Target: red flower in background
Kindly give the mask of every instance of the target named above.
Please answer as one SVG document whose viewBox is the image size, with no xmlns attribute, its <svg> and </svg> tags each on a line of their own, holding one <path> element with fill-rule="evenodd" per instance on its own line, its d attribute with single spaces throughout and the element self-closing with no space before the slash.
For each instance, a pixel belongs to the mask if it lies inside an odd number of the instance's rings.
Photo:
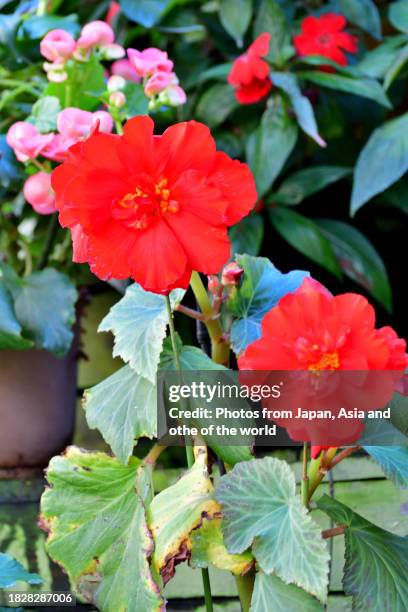
<svg viewBox="0 0 408 612">
<path fill-rule="evenodd" d="M 60 213 L 60 225 L 72 228 L 75 260 L 88 261 L 93 272 L 102 279 L 131 277 L 149 291 L 165 293 L 176 287 L 187 287 L 193 269 L 208 274 L 216 273 L 230 257 L 230 244 L 227 233 L 227 226 L 234 224 L 250 211 L 257 198 L 253 177 L 247 165 L 231 159 L 224 153 L 216 151 L 216 146 L 209 130 L 205 125 L 192 121 L 174 125 L 166 130 L 162 136 L 153 136 L 154 122 L 147 116 L 139 116 L 126 123 L 123 136 L 95 133 L 87 140 L 71 147 L 69 158 L 52 173 L 52 185 L 56 195 L 56 206 Z"/>
<path fill-rule="evenodd" d="M 333 296 L 319 283 L 310 279 L 305 279 L 297 291 L 284 296 L 277 305 L 266 314 L 262 322 L 262 337 L 250 344 L 239 359 L 239 369 L 258 370 L 308 370 L 312 371 L 327 370 L 403 370 L 408 366 L 408 358 L 406 354 L 406 342 L 398 337 L 391 327 L 375 328 L 375 310 L 363 296 L 351 293 Z"/>
<path fill-rule="evenodd" d="M 236 90 L 236 99 L 242 104 L 251 104 L 257 102 L 267 95 L 272 87 L 272 83 L 269 76 L 270 69 L 268 63 L 262 58 L 268 54 L 270 41 L 270 34 L 264 32 L 253 42 L 246 52 L 236 59 L 228 76 L 228 83 L 232 85 Z"/>
<path fill-rule="evenodd" d="M 341 15 L 332 13 L 328 13 L 319 17 L 311 16 L 306 17 L 302 22 L 301 27 L 301 33 L 293 38 L 294 45 L 299 56 L 311 56 L 315 55 L 325 57 L 345 67 L 348 62 L 344 51 L 351 53 L 356 53 L 358 49 L 357 37 L 343 31 L 346 26 L 346 19 Z"/>
</svg>

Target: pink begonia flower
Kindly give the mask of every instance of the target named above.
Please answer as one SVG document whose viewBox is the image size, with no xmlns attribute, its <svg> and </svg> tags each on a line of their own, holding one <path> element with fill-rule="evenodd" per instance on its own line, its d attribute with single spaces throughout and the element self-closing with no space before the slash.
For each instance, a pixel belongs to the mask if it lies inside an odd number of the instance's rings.
<svg viewBox="0 0 408 612">
<path fill-rule="evenodd" d="M 111 73 L 116 76 L 120 76 L 129 81 L 137 83 L 141 82 L 141 77 L 135 69 L 129 59 L 121 59 L 114 62 L 111 67 Z"/>
<path fill-rule="evenodd" d="M 26 162 L 31 159 L 35 159 L 51 142 L 54 138 L 54 134 L 40 134 L 35 126 L 28 122 L 22 122 L 21 121 L 13 124 L 9 129 L 7 133 L 6 140 L 8 144 L 13 150 L 18 160 L 22 162 Z"/>
<path fill-rule="evenodd" d="M 180 106 L 187 102 L 187 97 L 186 93 L 183 88 L 178 85 L 172 84 L 160 94 L 159 99 L 163 97 L 163 102 L 172 106 Z"/>
<path fill-rule="evenodd" d="M 129 59 L 137 74 L 143 78 L 151 75 L 156 72 L 171 72 L 173 68 L 173 62 L 168 59 L 167 53 L 156 48 L 147 48 L 146 50 L 140 51 L 133 49 L 128 49 L 127 51 Z"/>
<path fill-rule="evenodd" d="M 75 39 L 67 31 L 60 29 L 55 29 L 47 33 L 40 43 L 40 52 L 46 59 L 52 62 L 56 60 L 65 60 L 71 56 L 76 47 Z"/>
<path fill-rule="evenodd" d="M 80 36 L 77 42 L 78 46 L 86 49 L 91 47 L 100 46 L 105 46 L 113 44 L 115 36 L 112 27 L 105 22 L 97 20 L 87 24 L 82 28 Z"/>
<path fill-rule="evenodd" d="M 171 72 L 155 72 L 148 80 L 145 85 L 144 90 L 146 96 L 151 97 L 161 92 L 167 88 L 174 80 L 175 74 Z"/>
<path fill-rule="evenodd" d="M 41 152 L 44 156 L 55 161 L 63 161 L 67 156 L 67 152 L 70 147 L 76 143 L 86 138 L 90 135 L 92 128 L 96 126 L 97 121 L 99 121 L 99 131 L 106 133 L 110 133 L 113 128 L 113 120 L 109 113 L 105 111 L 97 111 L 93 113 L 76 108 L 72 107 L 63 110 L 58 114 L 57 121 L 58 134 L 53 135 L 53 141 Z"/>
<path fill-rule="evenodd" d="M 71 228 L 71 234 L 73 250 L 73 263 L 86 263 L 88 260 L 88 238 L 83 231 L 82 226 L 78 224 Z"/>
<path fill-rule="evenodd" d="M 53 213 L 56 211 L 55 202 L 55 195 L 51 186 L 51 175 L 41 171 L 27 178 L 23 188 L 23 193 L 26 200 L 39 215 L 48 215 Z"/>
</svg>

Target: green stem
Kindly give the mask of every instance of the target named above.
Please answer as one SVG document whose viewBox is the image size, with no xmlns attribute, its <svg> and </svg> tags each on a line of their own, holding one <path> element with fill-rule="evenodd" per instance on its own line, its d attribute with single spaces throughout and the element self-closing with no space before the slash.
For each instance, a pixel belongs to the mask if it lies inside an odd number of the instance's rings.
<svg viewBox="0 0 408 612">
<path fill-rule="evenodd" d="M 308 465 L 308 446 L 307 442 L 304 442 L 303 447 L 303 466 L 301 486 L 301 494 L 302 502 L 304 506 L 308 507 L 309 497 L 308 491 L 309 487 L 309 482 L 307 469 Z"/>
<path fill-rule="evenodd" d="M 254 587 L 255 577 L 255 571 L 256 570 L 252 569 L 243 576 L 236 576 L 235 578 L 237 586 L 239 598 L 241 603 L 242 612 L 249 612 L 250 608 L 253 591 Z"/>
<path fill-rule="evenodd" d="M 38 4 L 37 13 L 36 11 L 37 16 L 43 16 L 47 14 L 47 8 L 48 0 L 39 0 Z"/>
<path fill-rule="evenodd" d="M 228 365 L 230 348 L 224 337 L 222 328 L 218 319 L 219 318 L 213 318 L 213 309 L 208 294 L 198 273 L 194 271 L 191 277 L 190 284 L 198 304 L 205 318 L 204 322 L 207 328 L 210 337 L 212 348 L 212 357 L 215 362 L 224 365 Z"/>
<path fill-rule="evenodd" d="M 115 119 L 115 121 L 114 121 L 117 134 L 122 135 L 123 133 L 123 127 L 121 122 L 119 119 Z"/>
<path fill-rule="evenodd" d="M 176 333 L 174 325 L 174 322 L 170 299 L 168 293 L 165 297 L 168 317 L 171 340 L 175 365 L 177 370 L 181 375 L 181 369 L 180 358 L 178 349 Z M 208 569 L 201 569 L 205 598 L 206 612 L 213 612 L 211 588 Z M 186 445 L 186 455 L 188 468 L 191 468 L 194 463 L 194 455 L 192 445 Z"/>
<path fill-rule="evenodd" d="M 37 270 L 41 270 L 46 267 L 53 245 L 59 226 L 58 213 L 54 213 L 51 218 L 49 224 L 46 237 L 43 251 L 37 265 Z"/>
</svg>

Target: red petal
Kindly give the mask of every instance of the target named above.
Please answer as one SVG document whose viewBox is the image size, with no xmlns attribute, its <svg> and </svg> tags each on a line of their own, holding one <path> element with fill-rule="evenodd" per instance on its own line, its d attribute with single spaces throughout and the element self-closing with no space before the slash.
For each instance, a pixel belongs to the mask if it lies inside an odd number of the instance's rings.
<svg viewBox="0 0 408 612">
<path fill-rule="evenodd" d="M 269 33 L 265 32 L 260 34 L 250 46 L 247 51 L 249 55 L 256 57 L 262 57 L 268 55 L 271 37 Z"/>
</svg>

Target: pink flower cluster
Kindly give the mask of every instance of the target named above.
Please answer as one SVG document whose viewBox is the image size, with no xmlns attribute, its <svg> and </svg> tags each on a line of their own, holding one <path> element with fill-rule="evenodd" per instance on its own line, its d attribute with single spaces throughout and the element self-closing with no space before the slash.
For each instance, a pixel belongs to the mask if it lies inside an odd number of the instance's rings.
<svg viewBox="0 0 408 612">
<path fill-rule="evenodd" d="M 93 129 L 98 125 L 101 132 L 110 133 L 113 128 L 113 121 L 109 113 L 102 111 L 90 112 L 75 108 L 66 108 L 60 112 L 57 118 L 57 127 L 58 133 L 41 134 L 32 123 L 22 121 L 14 123 L 9 129 L 6 137 L 8 145 L 12 148 L 18 160 L 24 162 L 34 160 L 40 155 L 48 159 L 60 162 L 65 160 L 68 156 L 68 150 L 74 144 L 88 137 Z M 46 172 L 41 171 L 29 177 L 24 186 L 24 197 L 33 207 L 38 214 L 49 214 L 55 211 L 54 196 L 51 188 L 50 175 Z"/>
<path fill-rule="evenodd" d="M 60 29 L 56 29 L 47 33 L 40 43 L 40 52 L 47 61 L 43 65 L 49 80 L 55 82 L 61 82 L 67 79 L 66 62 L 72 58 L 78 61 L 87 61 L 93 50 L 98 50 L 103 59 L 115 59 L 123 57 L 125 53 L 124 49 L 119 45 L 114 43 L 114 32 L 110 25 L 103 21 L 94 21 L 87 24 L 82 28 L 79 39 L 76 41 L 71 34 L 64 30 Z"/>
<path fill-rule="evenodd" d="M 183 89 L 179 85 L 179 81 L 173 69 L 173 63 L 168 57 L 167 53 L 156 48 L 147 48 L 142 51 L 129 48 L 127 52 L 128 59 L 122 59 L 113 63 L 111 69 L 113 75 L 121 76 L 127 80 L 139 83 L 142 82 L 146 96 L 152 99 L 157 97 L 160 103 L 176 106 L 186 103 L 186 95 Z"/>
</svg>

